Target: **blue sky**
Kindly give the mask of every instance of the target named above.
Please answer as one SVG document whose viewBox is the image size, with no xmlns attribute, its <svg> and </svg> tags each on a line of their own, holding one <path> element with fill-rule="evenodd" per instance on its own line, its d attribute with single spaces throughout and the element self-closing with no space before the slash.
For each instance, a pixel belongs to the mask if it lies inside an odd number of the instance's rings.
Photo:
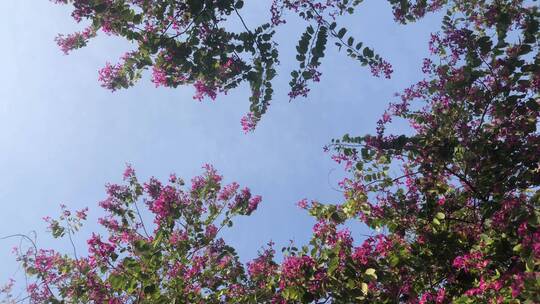
<svg viewBox="0 0 540 304">
<path fill-rule="evenodd" d="M 421 60 L 426 56 L 429 33 L 438 28 L 438 18 L 434 16 L 412 25 L 403 26 L 395 24 L 386 0 L 368 0 L 359 8 L 359 13 L 341 21 L 358 40 L 373 47 L 395 66 L 392 80 L 372 78 L 367 70 L 333 48 L 331 43 L 322 67 L 323 81 L 313 88 L 309 98 L 289 102 L 287 93 L 290 70 L 295 67 L 294 47 L 303 25 L 293 19 L 279 31 L 277 38 L 281 46 L 282 63 L 276 83 L 276 95 L 271 107 L 255 132 L 247 135 L 243 134 L 239 121 L 248 108 L 248 88 L 243 86 L 214 101 L 195 102 L 192 88 L 156 89 L 146 75 L 134 88 L 113 93 L 101 88 L 97 81 L 97 72 L 107 61 L 114 62 L 130 47 L 118 38 L 102 35 L 87 47 L 68 56 L 63 55 L 54 42 L 55 35 L 83 29 L 69 17 L 69 9 L 45 0 L 0 1 L 2 71 L 0 80 L 0 236 L 37 231 L 39 246 L 67 250 L 67 241 L 50 240 L 42 216 L 58 214 L 60 202 L 76 209 L 88 206 L 90 211 L 89 221 L 76 242 L 80 252 L 85 252 L 84 237 L 97 227 L 97 202 L 105 197 L 104 186 L 107 182 L 120 182 L 125 163 L 131 163 L 142 180 L 152 176 L 164 178 L 173 172 L 187 179 L 199 173 L 204 163 L 212 163 L 229 182 L 235 180 L 263 196 L 263 203 L 253 216 L 238 219 L 235 226 L 225 236 L 237 249 L 243 261 L 254 257 L 260 247 L 271 239 L 280 247 L 291 239 L 302 245 L 310 235 L 312 220 L 294 205 L 302 197 L 331 203 L 340 202 L 341 194 L 333 189 L 342 171 L 321 148 L 331 140 L 346 133 L 361 134 L 373 132 L 378 119 L 395 93 L 421 78 Z M 16 239 L 0 240 L 0 283 L 21 275 L 10 249 L 18 243 Z M 250 26 L 268 15 L 268 5 L 254 5 L 252 0 L 243 17 Z"/>
</svg>

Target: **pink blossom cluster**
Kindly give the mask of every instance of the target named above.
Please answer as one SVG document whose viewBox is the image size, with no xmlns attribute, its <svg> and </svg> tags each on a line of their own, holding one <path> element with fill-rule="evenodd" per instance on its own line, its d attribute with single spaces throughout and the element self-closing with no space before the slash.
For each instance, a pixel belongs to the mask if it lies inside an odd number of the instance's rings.
<svg viewBox="0 0 540 304">
<path fill-rule="evenodd" d="M 277 26 L 281 24 L 285 24 L 286 22 L 287 21 L 282 18 L 283 10 L 283 4 L 281 0 L 272 0 L 272 3 L 270 11 L 271 13 L 271 23 L 275 26 Z"/>
<path fill-rule="evenodd" d="M 273 243 L 269 243 L 269 248 L 265 249 L 258 257 L 251 261 L 247 263 L 247 271 L 250 276 L 255 280 L 260 280 L 260 284 L 264 284 L 265 281 L 273 274 L 275 274 L 278 269 L 278 266 L 273 260 L 276 251 L 272 247 Z"/>
<path fill-rule="evenodd" d="M 114 92 L 118 87 L 116 83 L 124 78 L 123 71 L 123 65 L 119 64 L 112 65 L 111 63 L 107 62 L 105 66 L 97 72 L 99 76 L 98 79 L 102 84 L 100 85 L 105 88 Z"/>
<path fill-rule="evenodd" d="M 484 269 L 488 265 L 490 261 L 487 259 L 485 259 L 482 253 L 477 251 L 476 251 L 463 255 L 457 256 L 454 260 L 452 264 L 455 268 L 464 270 L 466 272 L 473 270 L 480 271 Z"/>
<path fill-rule="evenodd" d="M 432 292 L 427 292 L 422 295 L 418 303 L 420 304 L 424 304 L 431 303 L 441 304 L 445 303 L 445 296 L 446 292 L 445 288 L 440 288 L 437 292 L 436 294 L 430 293 Z"/>
<path fill-rule="evenodd" d="M 234 182 L 232 183 L 227 185 L 223 187 L 220 191 L 217 198 L 223 201 L 228 201 L 233 198 L 233 197 L 237 192 L 239 188 L 240 187 L 238 183 Z"/>
<path fill-rule="evenodd" d="M 120 57 L 120 62 L 114 65 L 108 62 L 106 64 L 103 68 L 98 71 L 98 81 L 101 82 L 101 86 L 113 92 L 117 90 L 122 88 L 126 88 L 132 85 L 135 80 L 140 76 L 138 72 L 133 69 L 136 64 L 136 52 L 127 52 Z"/>
<path fill-rule="evenodd" d="M 302 256 L 289 256 L 285 258 L 281 266 L 281 273 L 282 279 L 281 283 L 284 287 L 287 281 L 302 280 L 305 276 L 305 272 L 311 269 L 315 264 L 314 260 L 309 256 L 304 255 Z"/>
<path fill-rule="evenodd" d="M 87 27 L 84 31 L 80 32 L 76 32 L 71 34 L 65 35 L 58 35 L 55 40 L 57 44 L 61 49 L 64 54 L 69 54 L 72 50 L 77 49 L 83 47 L 87 45 L 88 40 L 96 36 L 96 31 L 91 27 Z"/>
<path fill-rule="evenodd" d="M 384 76 L 385 78 L 390 79 L 393 72 L 393 69 L 391 64 L 384 60 L 379 61 L 381 62 L 374 62 L 369 64 L 371 71 L 372 75 L 376 77 Z"/>
<path fill-rule="evenodd" d="M 86 240 L 89 247 L 89 252 L 91 255 L 91 259 L 96 261 L 98 263 L 105 263 L 109 259 L 116 249 L 116 244 L 105 241 L 106 242 L 102 241 L 101 236 L 97 235 L 98 234 L 93 233 L 90 239 Z"/>
<path fill-rule="evenodd" d="M 206 96 L 212 99 L 213 100 L 215 100 L 217 96 L 217 92 L 216 88 L 212 86 L 207 84 L 200 80 L 197 80 L 194 84 L 195 90 L 196 88 L 196 94 L 192 97 L 195 99 L 199 101 L 201 101 Z"/>
<path fill-rule="evenodd" d="M 243 130 L 245 133 L 252 132 L 254 131 L 257 124 L 258 119 L 256 119 L 255 115 L 252 113 L 248 113 L 242 117 L 240 122 Z"/>
<path fill-rule="evenodd" d="M 153 66 L 152 69 L 152 77 L 151 81 L 155 84 L 156 87 L 163 86 L 167 86 L 168 84 L 167 79 L 168 79 L 166 71 L 161 68 L 157 66 Z"/>
</svg>

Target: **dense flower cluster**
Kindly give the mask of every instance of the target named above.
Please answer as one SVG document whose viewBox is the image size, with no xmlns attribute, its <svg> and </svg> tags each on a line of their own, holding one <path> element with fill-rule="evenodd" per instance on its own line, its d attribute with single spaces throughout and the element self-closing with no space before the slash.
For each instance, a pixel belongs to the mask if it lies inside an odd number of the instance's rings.
<svg viewBox="0 0 540 304">
<path fill-rule="evenodd" d="M 121 58 L 121 62 L 116 64 L 106 63 L 105 67 L 104 67 L 98 71 L 98 79 L 100 83 L 101 81 L 101 86 L 112 91 L 114 91 L 120 88 L 126 88 L 132 85 L 135 80 L 140 77 L 140 73 L 133 71 L 132 67 L 134 63 L 133 58 L 136 55 L 132 52 L 133 53 L 125 53 Z"/>
<path fill-rule="evenodd" d="M 256 127 L 257 121 L 256 117 L 251 113 L 248 113 L 242 117 L 241 120 L 241 125 L 244 132 L 246 133 L 254 131 L 255 127 Z"/>
<path fill-rule="evenodd" d="M 95 37 L 96 33 L 93 28 L 89 27 L 84 30 L 84 31 L 66 35 L 58 35 L 55 39 L 58 45 L 61 49 L 64 54 L 69 54 L 72 50 L 80 48 L 86 46 L 87 42 L 92 38 Z"/>
</svg>

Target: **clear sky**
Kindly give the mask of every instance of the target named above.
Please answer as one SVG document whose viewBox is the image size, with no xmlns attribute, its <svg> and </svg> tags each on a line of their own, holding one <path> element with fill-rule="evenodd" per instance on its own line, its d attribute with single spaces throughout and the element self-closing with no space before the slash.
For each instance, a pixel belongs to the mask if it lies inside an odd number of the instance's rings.
<svg viewBox="0 0 540 304">
<path fill-rule="evenodd" d="M 69 33 L 83 28 L 71 19 L 69 9 L 45 0 L 0 1 L 0 55 L 1 61 L 0 83 L 0 236 L 37 231 L 39 247 L 67 249 L 67 242 L 49 239 L 42 216 L 59 214 L 59 204 L 63 203 L 74 209 L 90 207 L 90 217 L 85 229 L 76 241 L 80 252 L 85 252 L 85 236 L 97 227 L 97 202 L 105 198 L 104 183 L 120 182 L 125 163 L 131 163 L 142 181 L 152 175 L 163 179 L 173 172 L 186 179 L 200 173 L 203 163 L 212 163 L 229 182 L 235 180 L 263 196 L 263 202 L 254 216 L 237 219 L 235 226 L 225 236 L 245 261 L 255 256 L 258 249 L 271 239 L 279 247 L 292 239 L 302 245 L 310 235 L 312 220 L 294 204 L 303 197 L 333 203 L 341 201 L 341 193 L 333 190 L 342 171 L 321 148 L 332 139 L 347 133 L 358 135 L 373 132 L 378 119 L 395 93 L 421 78 L 421 61 L 427 54 L 427 42 L 430 32 L 438 29 L 438 17 L 431 17 L 412 25 L 403 26 L 395 24 L 386 0 L 366 0 L 356 15 L 342 20 L 357 40 L 371 46 L 393 64 L 395 72 L 391 80 L 372 78 L 369 71 L 336 50 L 331 42 L 322 68 L 323 78 L 307 99 L 298 99 L 289 104 L 287 96 L 289 73 L 295 66 L 294 48 L 303 23 L 292 21 L 280 29 L 278 36 L 282 54 L 275 98 L 270 109 L 253 134 L 243 135 L 239 121 L 248 108 L 248 90 L 245 86 L 213 101 L 198 102 L 192 99 L 193 88 L 155 89 L 146 74 L 134 88 L 112 93 L 98 86 L 97 72 L 107 61 L 114 62 L 130 47 L 119 39 L 102 35 L 88 46 L 67 56 L 63 55 L 54 42 L 57 33 Z M 0 240 L 0 284 L 17 273 L 17 265 L 11 251 L 17 239 Z M 254 25 L 263 18 L 268 18 L 269 0 L 248 2 L 244 17 L 249 25 Z"/>
</svg>

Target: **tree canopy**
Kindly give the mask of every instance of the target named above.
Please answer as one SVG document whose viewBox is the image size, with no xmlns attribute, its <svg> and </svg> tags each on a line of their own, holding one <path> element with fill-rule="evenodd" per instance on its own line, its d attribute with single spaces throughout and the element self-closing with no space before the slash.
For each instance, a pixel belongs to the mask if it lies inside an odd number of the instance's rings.
<svg viewBox="0 0 540 304">
<path fill-rule="evenodd" d="M 233 225 L 234 216 L 250 216 L 262 199 L 236 183 L 225 184 L 212 166 L 205 165 L 203 175 L 193 178 L 189 185 L 174 175 L 167 183 L 153 179 L 141 184 L 131 167 L 126 168 L 124 185 L 108 185 L 106 199 L 99 204 L 109 214 L 99 221 L 108 231 L 107 236 L 93 235 L 88 241 L 88 255 L 66 254 L 34 247 L 17 254 L 27 273 L 36 280 L 27 289 L 31 302 L 43 303 L 540 303 L 540 135 L 538 131 L 540 78 L 539 31 L 540 14 L 536 1 L 504 0 L 407 1 L 389 0 L 397 23 L 413 22 L 430 12 L 445 11 L 441 29 L 431 35 L 429 46 L 431 57 L 423 60 L 424 79 L 403 91 L 380 118 L 375 134 L 360 136 L 346 135 L 326 147 L 349 175 L 339 184 L 344 193 L 343 203 L 333 204 L 304 200 L 297 204 L 317 220 L 310 243 L 283 247 L 283 259 L 279 259 L 271 242 L 246 266 L 220 236 L 220 231 Z M 285 12 L 297 13 L 308 25 L 297 46 L 299 70 L 292 72 L 291 97 L 308 94 L 308 81 L 319 81 L 318 69 L 330 38 L 351 57 L 370 67 L 374 75 L 391 73 L 389 63 L 350 37 L 334 21 L 341 14 L 354 14 L 362 1 L 274 0 L 271 4 L 272 20 L 253 29 L 245 28 L 239 32 L 226 29 L 225 22 L 232 14 L 241 19 L 242 1 L 63 0 L 74 6 L 73 18 L 92 20 L 92 25 L 82 33 L 57 38 L 64 51 L 83 46 L 100 30 L 137 42 L 138 50 L 126 55 L 118 65 L 109 65 L 99 73 L 105 87 L 112 89 L 131 86 L 142 70 L 151 66 L 155 85 L 175 86 L 192 83 L 197 89 L 196 98 L 213 97 L 246 81 L 252 87 L 251 107 L 246 129 L 254 128 L 272 97 L 271 82 L 279 59 L 278 47 L 271 38 L 277 27 L 287 20 Z M 86 217 L 86 210 L 73 213 L 65 208 L 59 219 L 48 219 L 53 236 L 71 238 Z M 362 239 L 354 239 L 346 224 L 350 220 L 365 223 L 374 233 Z M 410 135 L 387 133 L 388 124 L 399 119 L 407 121 L 413 129 Z M 153 223 L 143 223 L 143 212 L 153 215 Z"/>
</svg>

